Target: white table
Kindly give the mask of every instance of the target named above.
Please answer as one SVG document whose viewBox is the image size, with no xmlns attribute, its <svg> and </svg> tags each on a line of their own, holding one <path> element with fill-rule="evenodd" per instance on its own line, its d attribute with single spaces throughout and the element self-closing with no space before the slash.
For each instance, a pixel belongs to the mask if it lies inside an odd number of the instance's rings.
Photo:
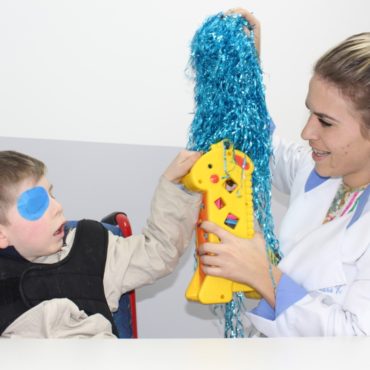
<svg viewBox="0 0 370 370">
<path fill-rule="evenodd" d="M 370 369 L 370 337 L 364 338 L 298 338 L 232 339 L 148 339 L 126 340 L 0 340 L 0 368 L 4 370 L 13 369 L 63 370 L 126 369 L 196 370 L 241 369 L 260 370 L 264 369 L 285 370 L 344 369 L 355 370 Z"/>
</svg>

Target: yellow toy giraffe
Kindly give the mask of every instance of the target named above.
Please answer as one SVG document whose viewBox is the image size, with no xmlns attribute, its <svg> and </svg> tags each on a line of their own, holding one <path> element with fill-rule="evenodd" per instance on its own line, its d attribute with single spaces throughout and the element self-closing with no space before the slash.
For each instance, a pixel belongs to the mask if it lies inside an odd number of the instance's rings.
<svg viewBox="0 0 370 370">
<path fill-rule="evenodd" d="M 203 193 L 203 200 L 198 221 L 209 220 L 239 237 L 251 239 L 254 235 L 254 220 L 251 178 L 254 166 L 250 158 L 242 152 L 234 149 L 232 143 L 226 139 L 210 146 L 211 150 L 201 156 L 189 173 L 181 180 L 185 187 L 193 191 L 199 191 Z M 259 294 L 250 287 L 224 278 L 206 275 L 200 269 L 199 257 L 197 257 L 197 267 L 185 294 L 188 300 L 197 301 L 206 304 L 226 303 L 232 300 L 233 292 L 245 292 L 250 298 L 259 298 Z M 219 239 L 213 234 L 208 234 L 197 226 L 196 241 L 197 248 L 205 242 L 219 243 Z"/>
</svg>

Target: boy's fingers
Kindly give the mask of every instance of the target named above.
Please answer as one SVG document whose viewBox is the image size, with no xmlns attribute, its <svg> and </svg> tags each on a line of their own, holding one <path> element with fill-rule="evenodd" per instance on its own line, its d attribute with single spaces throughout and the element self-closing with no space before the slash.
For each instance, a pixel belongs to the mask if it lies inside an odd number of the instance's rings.
<svg viewBox="0 0 370 370">
<path fill-rule="evenodd" d="M 194 161 L 198 159 L 201 155 L 202 154 L 201 152 L 193 151 L 185 151 L 185 150 L 181 152 L 182 159 L 185 161 Z"/>
<path fill-rule="evenodd" d="M 169 181 L 173 182 L 178 183 L 181 179 L 191 168 L 197 160 L 201 155 L 203 153 L 192 151 L 182 150 L 168 167 L 164 173 L 164 175 Z"/>
<path fill-rule="evenodd" d="M 201 153 L 199 152 L 188 152 L 179 157 L 179 165 L 185 170 L 190 170 L 191 168 L 201 155 Z"/>
</svg>

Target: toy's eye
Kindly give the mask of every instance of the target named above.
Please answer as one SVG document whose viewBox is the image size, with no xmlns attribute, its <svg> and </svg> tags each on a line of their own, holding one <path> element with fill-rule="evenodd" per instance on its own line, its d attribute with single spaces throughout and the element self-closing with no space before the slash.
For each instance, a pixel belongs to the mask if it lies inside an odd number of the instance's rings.
<svg viewBox="0 0 370 370">
<path fill-rule="evenodd" d="M 208 168 L 211 169 L 213 168 L 213 165 L 212 164 L 208 164 Z"/>
</svg>

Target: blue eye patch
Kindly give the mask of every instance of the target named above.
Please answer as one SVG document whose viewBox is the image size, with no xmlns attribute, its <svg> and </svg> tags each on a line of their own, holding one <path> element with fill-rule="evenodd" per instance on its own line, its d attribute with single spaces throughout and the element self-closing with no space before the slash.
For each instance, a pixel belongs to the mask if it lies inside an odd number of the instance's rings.
<svg viewBox="0 0 370 370">
<path fill-rule="evenodd" d="M 17 208 L 20 215 L 24 218 L 28 220 L 33 221 L 37 220 L 42 217 L 45 212 L 48 208 L 50 202 L 48 193 L 45 188 L 38 186 L 25 191 L 20 195 L 17 201 Z"/>
</svg>

